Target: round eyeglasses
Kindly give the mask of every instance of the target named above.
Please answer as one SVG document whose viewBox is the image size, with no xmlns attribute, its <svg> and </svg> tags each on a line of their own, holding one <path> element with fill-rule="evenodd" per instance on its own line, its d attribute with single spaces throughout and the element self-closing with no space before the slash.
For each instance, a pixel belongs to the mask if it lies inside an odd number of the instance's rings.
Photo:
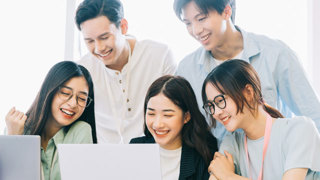
<svg viewBox="0 0 320 180">
<path fill-rule="evenodd" d="M 90 104 L 92 100 L 92 98 L 88 96 L 85 92 L 77 92 L 76 97 L 77 104 L 81 107 L 88 107 Z M 58 92 L 58 97 L 62 100 L 66 101 L 70 100 L 73 96 L 73 89 L 68 87 L 62 86 L 60 86 Z"/>
<path fill-rule="evenodd" d="M 208 114 L 213 115 L 214 115 L 215 111 L 215 105 L 221 109 L 224 109 L 226 107 L 226 103 L 225 96 L 222 94 L 218 95 L 212 100 L 214 101 L 210 101 L 208 100 L 203 106 L 203 108 Z"/>
</svg>

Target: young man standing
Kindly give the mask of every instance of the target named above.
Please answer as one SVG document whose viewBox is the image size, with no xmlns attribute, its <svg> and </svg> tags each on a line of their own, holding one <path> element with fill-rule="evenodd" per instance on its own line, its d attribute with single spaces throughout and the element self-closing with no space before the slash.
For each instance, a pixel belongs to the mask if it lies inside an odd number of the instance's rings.
<svg viewBox="0 0 320 180">
<path fill-rule="evenodd" d="M 86 0 L 79 5 L 76 14 L 76 23 L 79 29 L 82 33 L 88 49 L 90 52 L 81 59 L 78 63 L 86 67 L 90 72 L 93 79 L 95 95 L 95 113 L 98 143 L 128 143 L 131 138 L 143 135 L 143 105 L 146 92 L 148 88 L 154 80 L 163 75 L 175 73 L 176 65 L 171 52 L 167 46 L 156 42 L 147 40 L 143 41 L 139 41 L 126 35 L 128 28 L 128 23 L 124 17 L 122 3 L 118 0 Z"/>
<path fill-rule="evenodd" d="M 287 117 L 291 117 L 293 112 L 296 115 L 302 115 L 310 117 L 314 120 L 319 130 L 320 128 L 320 103 L 318 98 L 306 76 L 302 67 L 294 52 L 281 41 L 271 39 L 265 36 L 249 33 L 234 25 L 231 19 L 232 11 L 230 4 L 234 4 L 233 0 L 174 0 L 174 10 L 179 19 L 184 22 L 190 35 L 200 42 L 202 46 L 194 52 L 185 57 L 180 63 L 178 67 L 177 74 L 186 78 L 191 84 L 195 91 L 199 105 L 203 103 L 201 97 L 201 90 L 203 81 L 209 72 L 216 66 L 229 59 L 241 59 L 252 64 L 258 73 L 261 81 L 263 97 L 266 102 L 272 106 L 277 108 Z M 226 132 L 222 125 L 218 123 L 214 131 L 214 135 L 221 140 Z"/>
</svg>

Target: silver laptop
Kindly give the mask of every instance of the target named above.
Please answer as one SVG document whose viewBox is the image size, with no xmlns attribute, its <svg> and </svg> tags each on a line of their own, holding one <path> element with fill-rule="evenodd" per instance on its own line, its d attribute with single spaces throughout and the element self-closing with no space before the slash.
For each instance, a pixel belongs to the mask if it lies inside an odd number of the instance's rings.
<svg viewBox="0 0 320 180">
<path fill-rule="evenodd" d="M 30 135 L 12 136 L 0 135 L 0 180 L 40 180 L 40 140 L 40 136 L 28 136 Z"/>
<path fill-rule="evenodd" d="M 161 173 L 160 160 L 159 145 L 155 144 L 93 144 L 89 145 L 85 144 L 58 144 L 58 152 L 60 165 L 61 177 L 62 180 L 87 180 L 89 179 L 100 180 L 161 180 Z"/>
</svg>

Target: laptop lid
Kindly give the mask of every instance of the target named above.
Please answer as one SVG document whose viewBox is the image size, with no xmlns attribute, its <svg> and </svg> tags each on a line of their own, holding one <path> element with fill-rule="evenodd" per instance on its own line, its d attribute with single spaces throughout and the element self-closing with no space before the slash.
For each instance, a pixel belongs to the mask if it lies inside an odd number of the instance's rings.
<svg viewBox="0 0 320 180">
<path fill-rule="evenodd" d="M 161 180 L 161 172 L 160 161 L 159 144 L 84 144 L 58 144 L 58 151 L 60 164 L 61 180 L 86 180 L 90 179 L 99 180 L 126 180 L 130 179 L 139 180 Z"/>
<path fill-rule="evenodd" d="M 13 135 L 8 136 L 4 135 L 0 135 L 0 180 L 40 180 L 40 163 L 41 159 L 40 150 L 40 136 L 22 135 L 13 136 Z"/>
</svg>

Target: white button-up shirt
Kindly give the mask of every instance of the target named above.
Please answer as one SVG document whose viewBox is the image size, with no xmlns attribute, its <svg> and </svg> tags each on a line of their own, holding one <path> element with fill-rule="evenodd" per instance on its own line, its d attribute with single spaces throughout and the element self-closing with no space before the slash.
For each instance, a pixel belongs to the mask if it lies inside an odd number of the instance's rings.
<svg viewBox="0 0 320 180">
<path fill-rule="evenodd" d="M 88 69 L 92 77 L 94 86 L 95 112 L 95 116 L 97 132 L 98 143 L 128 143 L 133 138 L 143 135 L 143 126 L 144 122 L 143 107 L 145 96 L 149 87 L 153 81 L 162 76 L 168 74 L 174 74 L 176 69 L 176 63 L 173 58 L 172 53 L 167 46 L 150 40 L 143 41 L 137 41 L 128 62 L 123 68 L 121 72 L 107 68 L 102 61 L 98 59 L 91 54 L 88 54 L 81 59 L 78 63 L 82 65 Z"/>
</svg>

